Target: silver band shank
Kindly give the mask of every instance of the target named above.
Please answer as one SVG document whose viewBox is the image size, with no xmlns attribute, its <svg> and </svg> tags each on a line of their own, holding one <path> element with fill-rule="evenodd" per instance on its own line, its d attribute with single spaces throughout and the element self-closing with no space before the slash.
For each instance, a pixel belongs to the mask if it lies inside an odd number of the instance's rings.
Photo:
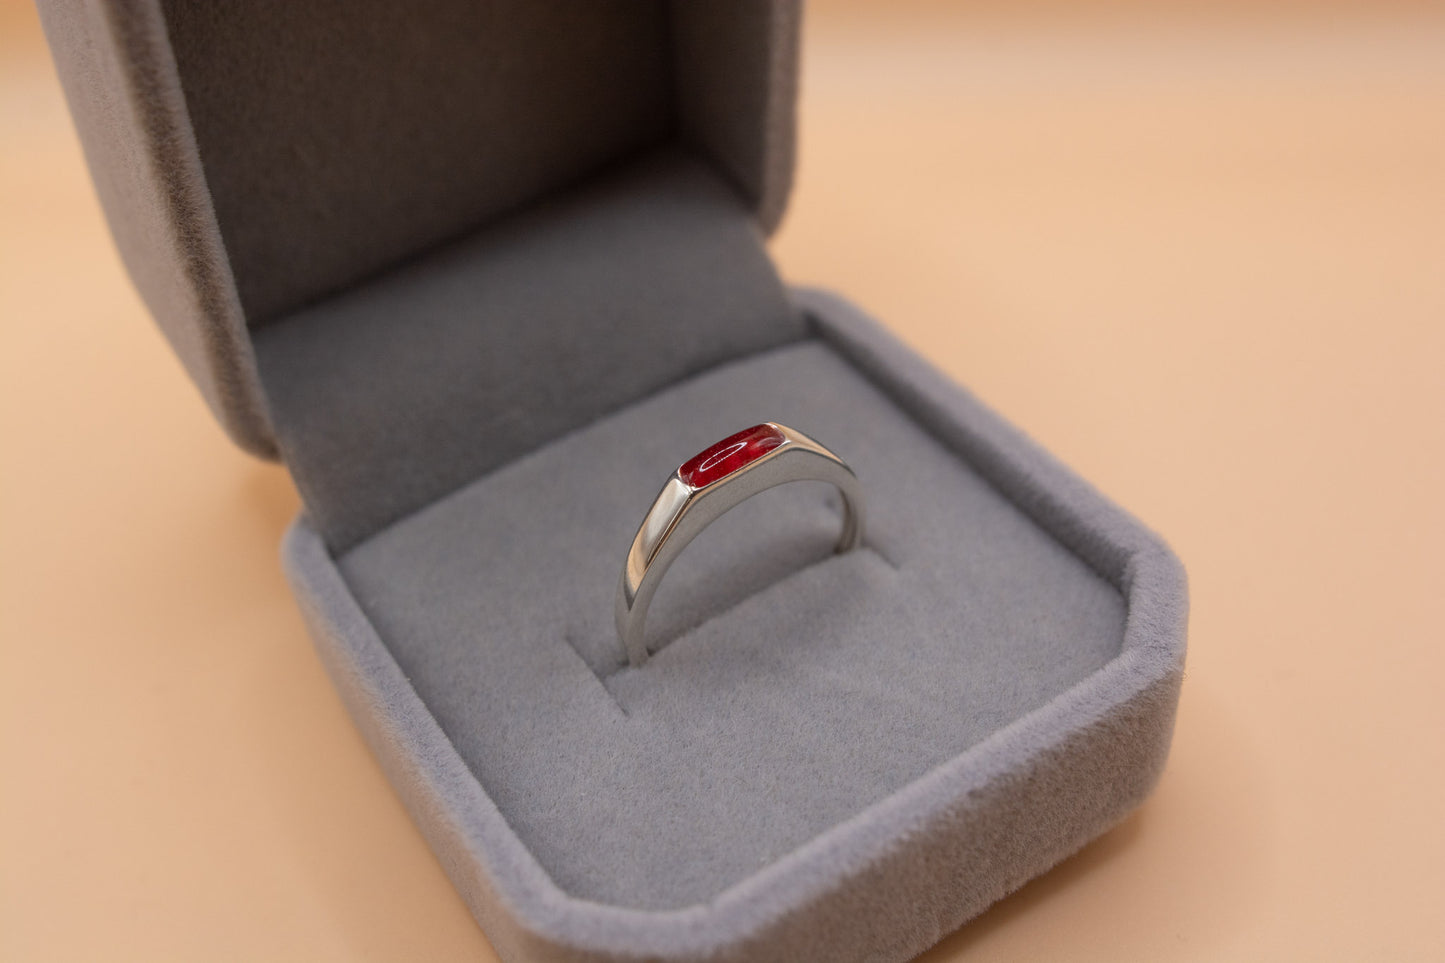
<svg viewBox="0 0 1445 963">
<path fill-rule="evenodd" d="M 848 466 L 832 452 L 800 432 L 771 422 L 783 434 L 784 442 L 756 460 L 701 488 L 692 488 L 674 471 L 643 521 L 629 550 L 616 598 L 615 615 L 619 637 L 632 667 L 642 666 L 650 655 L 645 642 L 645 621 L 650 602 L 670 565 L 690 542 L 715 519 L 753 495 L 791 481 L 816 480 L 834 484 L 843 496 L 844 519 L 836 551 L 842 554 L 861 545 L 865 523 L 862 491 L 857 478 Z"/>
</svg>

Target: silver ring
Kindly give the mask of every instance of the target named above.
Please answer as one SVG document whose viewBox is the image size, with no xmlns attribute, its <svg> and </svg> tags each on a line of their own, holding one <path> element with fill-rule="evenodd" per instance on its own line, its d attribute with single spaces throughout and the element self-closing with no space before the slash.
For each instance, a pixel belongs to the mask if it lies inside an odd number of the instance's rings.
<svg viewBox="0 0 1445 963">
<path fill-rule="evenodd" d="M 843 497 L 845 517 L 835 551 L 842 553 L 860 546 L 864 532 L 864 506 L 860 483 L 848 465 L 830 450 L 797 430 L 769 421 L 741 431 L 714 444 L 680 466 L 667 481 L 643 521 L 631 545 L 616 596 L 615 614 L 618 633 L 632 667 L 643 666 L 649 655 L 644 636 L 646 614 L 655 591 L 673 561 L 706 526 L 739 503 L 760 492 L 791 481 L 818 480 L 836 485 Z"/>
</svg>

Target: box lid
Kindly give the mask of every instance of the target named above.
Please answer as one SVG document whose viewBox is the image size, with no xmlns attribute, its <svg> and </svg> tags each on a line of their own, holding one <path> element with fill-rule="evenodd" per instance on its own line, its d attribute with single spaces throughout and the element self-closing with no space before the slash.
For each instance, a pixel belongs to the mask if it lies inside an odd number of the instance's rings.
<svg viewBox="0 0 1445 963">
<path fill-rule="evenodd" d="M 294 4 L 273 0 L 237 5 L 193 4 L 175 0 L 41 0 L 45 28 L 110 228 L 138 289 L 217 416 L 237 443 L 261 455 L 278 453 L 277 418 L 258 370 L 253 335 L 416 259 L 646 155 L 676 149 L 696 159 L 737 195 L 739 209 L 765 232 L 776 226 L 784 207 L 793 162 L 798 3 L 738 0 L 430 0 L 404 5 L 375 0 Z"/>
</svg>

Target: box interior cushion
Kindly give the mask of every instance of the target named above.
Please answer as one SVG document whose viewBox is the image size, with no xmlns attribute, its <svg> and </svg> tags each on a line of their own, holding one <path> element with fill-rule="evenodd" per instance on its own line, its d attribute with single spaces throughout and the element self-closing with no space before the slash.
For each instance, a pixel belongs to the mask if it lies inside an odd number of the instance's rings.
<svg viewBox="0 0 1445 963">
<path fill-rule="evenodd" d="M 247 321 L 258 325 L 557 191 L 612 163 L 669 142 L 694 146 L 756 206 L 781 207 L 762 193 L 786 186 L 766 183 L 791 160 L 773 106 L 792 97 L 774 45 L 789 42 L 788 9 L 764 0 L 423 0 L 402 4 L 381 0 L 259 0 L 233 5 L 162 0 L 166 29 L 219 230 Z"/>
<path fill-rule="evenodd" d="M 395 520 L 563 433 L 673 382 L 726 360 L 803 337 L 804 326 L 767 256 L 760 230 L 741 198 L 705 163 L 677 150 L 665 149 L 621 168 L 254 332 L 257 362 L 281 449 L 315 524 L 338 552 Z"/>
<path fill-rule="evenodd" d="M 1127 612 L 1120 590 L 1051 536 L 822 339 L 762 351 L 697 375 L 525 455 L 393 524 L 337 558 L 346 582 L 418 694 L 518 836 L 563 890 L 584 900 L 659 910 L 702 903 L 821 833 L 894 792 L 1083 680 L 1120 652 Z M 837 557 L 829 552 L 840 519 L 835 492 L 814 483 L 795 483 L 761 494 L 714 524 L 684 553 L 660 588 L 648 634 L 657 653 L 642 669 L 627 668 L 612 623 L 612 603 L 623 555 L 643 513 L 667 474 L 695 451 L 739 428 L 769 418 L 813 433 L 853 464 L 868 493 L 871 526 L 865 549 Z"/>
</svg>

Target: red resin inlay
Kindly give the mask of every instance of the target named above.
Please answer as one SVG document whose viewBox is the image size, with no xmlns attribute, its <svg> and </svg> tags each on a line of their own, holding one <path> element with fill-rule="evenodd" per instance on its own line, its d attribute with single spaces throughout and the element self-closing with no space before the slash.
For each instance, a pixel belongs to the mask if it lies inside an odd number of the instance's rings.
<svg viewBox="0 0 1445 963">
<path fill-rule="evenodd" d="M 678 471 L 680 479 L 693 488 L 701 488 L 723 478 L 760 458 L 781 445 L 785 440 L 783 433 L 773 425 L 764 423 L 741 431 L 711 446 L 683 464 Z"/>
</svg>

